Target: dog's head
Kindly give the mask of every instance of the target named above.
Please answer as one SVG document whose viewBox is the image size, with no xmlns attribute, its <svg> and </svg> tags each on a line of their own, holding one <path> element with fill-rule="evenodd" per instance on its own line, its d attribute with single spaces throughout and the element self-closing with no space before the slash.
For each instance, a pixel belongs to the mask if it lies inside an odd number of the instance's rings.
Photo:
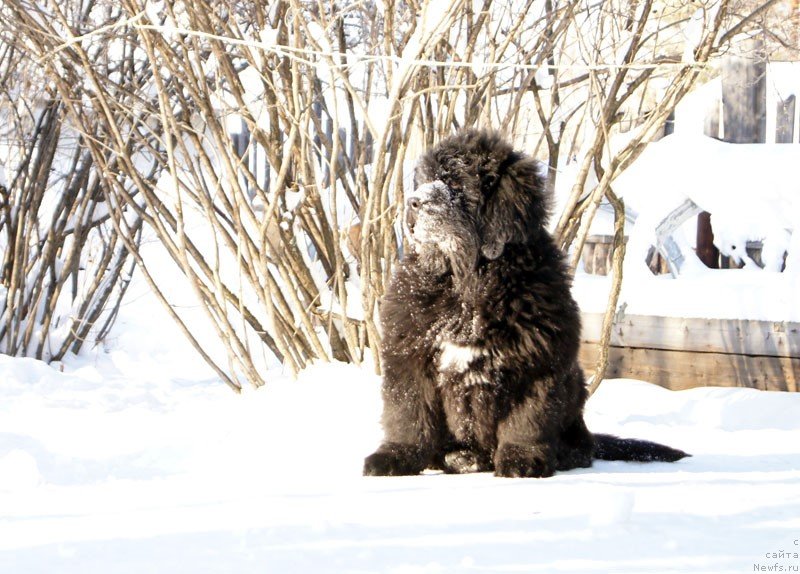
<svg viewBox="0 0 800 574">
<path fill-rule="evenodd" d="M 414 190 L 406 194 L 406 231 L 413 248 L 419 252 L 436 250 L 463 264 L 474 264 L 481 254 L 488 259 L 498 259 L 507 244 L 525 243 L 547 223 L 547 206 L 543 180 L 536 161 L 516 151 L 499 135 L 485 131 L 465 130 L 444 140 L 421 157 L 416 168 Z"/>
</svg>

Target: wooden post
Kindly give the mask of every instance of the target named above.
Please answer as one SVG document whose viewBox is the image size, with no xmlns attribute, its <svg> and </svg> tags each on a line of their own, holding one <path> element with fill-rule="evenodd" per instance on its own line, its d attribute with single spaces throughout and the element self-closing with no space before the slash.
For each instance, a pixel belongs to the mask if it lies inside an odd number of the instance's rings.
<svg viewBox="0 0 800 574">
<path fill-rule="evenodd" d="M 775 143 L 794 143 L 794 122 L 796 106 L 796 96 L 793 94 L 786 99 L 778 102 L 777 106 L 776 121 L 776 126 Z"/>
<path fill-rule="evenodd" d="M 722 94 L 724 135 L 723 140 L 730 143 L 764 143 L 766 139 L 766 62 L 762 41 L 755 39 L 749 39 L 740 43 L 741 55 L 729 55 L 722 59 Z"/>
</svg>

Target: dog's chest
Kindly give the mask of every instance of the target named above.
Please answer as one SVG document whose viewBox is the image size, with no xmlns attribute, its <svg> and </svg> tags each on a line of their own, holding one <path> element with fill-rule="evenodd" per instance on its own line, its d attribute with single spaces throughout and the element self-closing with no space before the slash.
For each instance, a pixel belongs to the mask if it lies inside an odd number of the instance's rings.
<svg viewBox="0 0 800 574">
<path fill-rule="evenodd" d="M 465 309 L 459 313 L 452 315 L 433 325 L 429 338 L 432 344 L 431 356 L 436 374 L 436 385 L 444 390 L 451 389 L 457 392 L 476 386 L 487 387 L 494 386 L 496 381 L 492 374 L 499 358 L 498 350 L 487 342 L 485 321 L 477 310 Z"/>
<path fill-rule="evenodd" d="M 488 345 L 486 337 L 487 325 L 486 314 L 480 306 L 468 304 L 458 298 L 458 294 L 452 293 L 443 293 L 438 305 L 430 307 L 426 316 L 428 321 L 426 338 L 434 370 L 438 373 L 437 382 L 441 385 L 461 385 L 488 384 L 486 373 L 497 351 Z"/>
<path fill-rule="evenodd" d="M 460 344 L 450 340 L 440 338 L 438 359 L 437 364 L 438 371 L 442 373 L 452 373 L 456 374 L 465 372 L 475 363 L 487 356 L 487 350 L 478 345 L 464 344 Z"/>
<path fill-rule="evenodd" d="M 438 349 L 434 355 L 435 366 L 439 375 L 439 382 L 441 386 L 447 383 L 469 385 L 486 383 L 487 367 L 491 357 L 490 351 L 476 342 L 466 343 L 460 343 L 444 337 L 439 337 Z"/>
<path fill-rule="evenodd" d="M 497 400 L 500 389 L 496 375 L 492 367 L 492 357 L 488 348 L 475 344 L 460 344 L 451 340 L 441 339 L 436 361 L 437 375 L 436 379 L 438 395 L 441 399 L 448 428 L 456 439 L 467 444 L 478 444 L 489 448 L 492 442 L 497 416 Z"/>
</svg>

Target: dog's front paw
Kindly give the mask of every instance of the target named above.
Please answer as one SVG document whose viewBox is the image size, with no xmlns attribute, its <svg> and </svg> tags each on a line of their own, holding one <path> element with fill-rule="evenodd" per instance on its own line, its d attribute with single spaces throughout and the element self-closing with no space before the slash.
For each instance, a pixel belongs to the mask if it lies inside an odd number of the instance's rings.
<svg viewBox="0 0 800 574">
<path fill-rule="evenodd" d="M 514 444 L 504 444 L 499 447 L 495 456 L 495 475 L 501 477 L 525 477 L 538 478 L 552 476 L 555 470 L 555 462 L 547 449 L 543 450 L 533 446 L 525 446 Z"/>
<path fill-rule="evenodd" d="M 409 445 L 389 444 L 384 444 L 374 453 L 365 458 L 363 472 L 364 476 L 403 476 L 419 474 L 424 468 L 419 455 L 419 449 Z"/>
<path fill-rule="evenodd" d="M 447 453 L 444 457 L 443 469 L 446 473 L 455 474 L 459 474 L 474 473 L 479 471 L 479 462 L 475 453 L 469 450 L 460 450 Z"/>
<path fill-rule="evenodd" d="M 443 462 L 441 466 L 445 473 L 456 474 L 461 474 L 483 472 L 492 470 L 493 468 L 490 458 L 467 449 L 462 449 L 449 452 L 444 455 Z"/>
</svg>

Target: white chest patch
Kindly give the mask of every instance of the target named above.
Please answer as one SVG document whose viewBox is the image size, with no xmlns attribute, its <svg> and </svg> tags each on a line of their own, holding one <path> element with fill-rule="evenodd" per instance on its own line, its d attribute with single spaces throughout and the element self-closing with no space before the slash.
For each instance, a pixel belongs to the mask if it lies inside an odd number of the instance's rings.
<svg viewBox="0 0 800 574">
<path fill-rule="evenodd" d="M 466 371 L 474 360 L 485 355 L 485 351 L 478 347 L 466 345 L 459 345 L 445 340 L 441 345 L 441 353 L 439 361 L 439 368 L 440 372 L 449 371 L 454 371 L 460 373 Z"/>
</svg>

